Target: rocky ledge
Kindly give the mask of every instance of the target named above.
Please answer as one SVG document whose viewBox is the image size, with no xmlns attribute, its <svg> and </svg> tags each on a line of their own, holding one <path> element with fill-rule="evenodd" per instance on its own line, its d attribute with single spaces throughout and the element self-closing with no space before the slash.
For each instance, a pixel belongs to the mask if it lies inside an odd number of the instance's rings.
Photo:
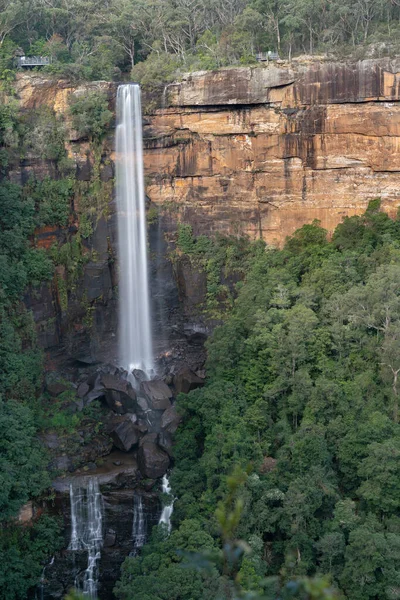
<svg viewBox="0 0 400 600">
<path fill-rule="evenodd" d="M 135 546 L 133 532 L 135 497 L 141 497 L 145 535 L 149 534 L 153 525 L 157 524 L 161 513 L 160 492 L 160 479 L 173 465 L 173 436 L 181 420 L 175 405 L 175 397 L 182 392 L 186 393 L 204 384 L 204 379 L 187 367 L 182 367 L 174 373 L 164 372 L 163 378 L 148 381 L 143 372 L 136 370 L 131 373 L 110 365 L 101 365 L 73 381 L 58 381 L 51 378 L 47 381 L 46 391 L 54 411 L 62 411 L 66 414 L 78 414 L 90 407 L 91 415 L 80 422 L 76 431 L 59 433 L 50 429 L 41 437 L 52 455 L 51 465 L 61 473 L 53 482 L 55 499 L 47 503 L 46 511 L 61 516 L 64 522 L 64 547 L 45 569 L 40 593 L 44 600 L 61 600 L 77 579 L 82 578 L 87 566 L 87 552 L 68 550 L 72 527 L 70 490 L 88 489 L 89 480 L 95 480 L 101 492 L 103 507 L 103 544 L 99 566 L 99 599 L 109 600 L 122 562 Z M 26 508 L 21 514 L 21 521 L 26 521 Z M 35 507 L 29 506 L 29 515 L 33 515 Z M 92 415 L 99 415 L 98 422 Z"/>
<path fill-rule="evenodd" d="M 272 65 L 265 67 L 227 68 L 212 72 L 190 73 L 167 89 L 167 108 L 157 111 L 146 120 L 144 131 L 146 136 L 145 169 L 148 180 L 147 193 L 154 203 L 174 211 L 175 217 L 191 224 L 196 233 L 249 234 L 253 238 L 261 237 L 271 244 L 279 245 L 299 227 L 316 219 L 331 233 L 345 215 L 362 214 L 372 198 L 381 197 L 383 209 L 394 216 L 400 201 L 400 60 L 380 59 L 355 62 L 315 62 Z"/>
</svg>

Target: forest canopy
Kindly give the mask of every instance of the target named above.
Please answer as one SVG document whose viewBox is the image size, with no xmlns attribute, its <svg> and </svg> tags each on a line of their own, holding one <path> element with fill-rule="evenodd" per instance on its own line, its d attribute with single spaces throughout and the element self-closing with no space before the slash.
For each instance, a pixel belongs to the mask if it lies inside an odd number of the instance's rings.
<svg viewBox="0 0 400 600">
<path fill-rule="evenodd" d="M 345 218 L 329 240 L 318 222 L 301 227 L 280 251 L 256 241 L 247 257 L 245 281 L 238 284 L 238 296 L 208 343 L 207 385 L 177 399 L 184 421 L 176 434 L 175 465 L 170 478 L 175 497 L 174 534 L 166 541 L 153 540 L 138 558 L 127 558 L 116 592 L 119 600 L 148 600 L 147 590 L 158 590 L 156 600 L 198 600 L 232 596 L 220 594 L 226 574 L 215 558 L 207 574 L 193 573 L 191 589 L 187 589 L 186 572 L 176 569 L 183 556 L 174 552 L 179 540 L 183 550 L 198 548 L 218 556 L 221 532 L 221 505 L 225 504 L 232 471 L 239 468 L 248 473 L 235 494 L 241 505 L 235 536 L 248 545 L 252 552 L 243 556 L 235 574 L 244 597 L 315 597 L 296 591 L 275 593 L 270 585 L 306 577 L 333 582 L 347 600 L 393 600 L 400 595 L 400 426 L 399 422 L 400 324 L 400 219 L 392 220 L 379 209 L 379 201 L 373 201 L 364 215 Z M 186 228 L 177 241 L 193 260 L 206 263 L 218 253 L 218 238 L 209 248 Z M 175 582 L 176 592 L 170 597 L 161 580 Z"/>
<path fill-rule="evenodd" d="M 104 79 L 117 78 L 133 69 L 133 75 L 140 80 L 144 78 L 167 80 L 186 70 L 211 69 L 227 65 L 255 63 L 256 52 L 277 51 L 282 58 L 290 58 L 297 54 L 331 53 L 341 55 L 384 56 L 398 52 L 400 6 L 396 0 L 223 0 L 115 0 L 95 2 L 91 0 L 0 0 L 0 77 L 8 78 L 14 66 L 15 51 L 21 54 L 52 56 L 52 64 L 46 70 L 55 74 L 84 79 Z M 137 70 L 138 62 L 147 65 Z"/>
</svg>

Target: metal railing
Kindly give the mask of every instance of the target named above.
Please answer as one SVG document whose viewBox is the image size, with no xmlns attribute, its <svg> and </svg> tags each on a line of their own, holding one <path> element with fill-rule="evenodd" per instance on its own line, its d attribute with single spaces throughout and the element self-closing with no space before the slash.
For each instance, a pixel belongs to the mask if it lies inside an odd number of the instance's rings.
<svg viewBox="0 0 400 600">
<path fill-rule="evenodd" d="M 256 53 L 256 60 L 259 62 L 267 61 L 272 60 L 279 60 L 279 54 L 276 52 L 269 51 L 267 52 L 262 52 Z"/>
<path fill-rule="evenodd" d="M 17 67 L 26 67 L 45 66 L 51 64 L 51 57 L 45 56 L 21 56 L 16 58 L 16 63 Z"/>
</svg>

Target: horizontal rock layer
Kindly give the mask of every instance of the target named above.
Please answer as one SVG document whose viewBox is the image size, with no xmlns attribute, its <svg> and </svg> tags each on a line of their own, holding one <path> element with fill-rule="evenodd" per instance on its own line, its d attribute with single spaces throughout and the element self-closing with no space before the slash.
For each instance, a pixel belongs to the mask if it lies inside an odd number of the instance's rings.
<svg viewBox="0 0 400 600">
<path fill-rule="evenodd" d="M 362 213 L 371 199 L 381 196 L 384 209 L 394 216 L 399 202 L 400 164 L 398 157 L 400 142 L 400 61 L 384 59 L 345 64 L 335 63 L 311 63 L 307 65 L 225 69 L 215 72 L 199 72 L 184 77 L 182 81 L 167 87 L 168 108 L 155 112 L 145 123 L 145 169 L 148 179 L 148 194 L 152 201 L 158 203 L 193 225 L 195 232 L 247 233 L 253 238 L 261 237 L 271 244 L 279 244 L 298 227 L 317 218 L 330 233 L 344 216 Z"/>
</svg>

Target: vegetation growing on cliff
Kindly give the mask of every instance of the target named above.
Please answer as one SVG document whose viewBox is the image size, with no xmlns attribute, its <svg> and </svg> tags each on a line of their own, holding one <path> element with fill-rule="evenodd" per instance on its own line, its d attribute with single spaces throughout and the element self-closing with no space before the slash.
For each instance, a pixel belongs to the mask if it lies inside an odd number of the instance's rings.
<svg viewBox="0 0 400 600">
<path fill-rule="evenodd" d="M 70 106 L 69 110 L 72 117 L 72 125 L 76 130 L 81 138 L 89 138 L 90 142 L 98 143 L 102 136 L 103 136 L 109 125 L 113 115 L 108 109 L 108 101 L 106 95 L 102 92 L 93 92 L 80 97 L 70 96 Z"/>
<path fill-rule="evenodd" d="M 398 374 L 400 370 L 400 219 L 392 220 L 379 209 L 379 201 L 373 201 L 363 216 L 344 219 L 329 242 L 317 222 L 299 229 L 281 250 L 265 248 L 258 244 L 230 314 L 208 342 L 207 385 L 177 400 L 185 420 L 176 435 L 175 466 L 170 478 L 176 499 L 174 536 L 178 539 L 190 519 L 191 529 L 213 538 L 208 542 L 218 554 L 220 529 L 216 509 L 226 496 L 227 479 L 236 465 L 251 471 L 237 495 L 242 501 L 242 517 L 235 532 L 253 551 L 243 556 L 237 574 L 243 593 L 264 594 L 268 599 L 270 578 L 278 577 L 282 582 L 306 576 L 331 578 L 348 600 L 381 600 L 398 598 L 400 543 L 400 439 Z M 146 589 L 157 588 L 159 600 L 172 598 L 163 593 L 158 573 L 162 564 L 165 577 L 173 578 L 179 588 L 174 597 L 181 600 L 204 597 L 187 591 L 181 576 L 173 577 L 176 561 L 166 548 L 173 536 L 166 542 L 152 542 L 139 558 L 127 560 L 117 591 L 120 599 L 147 600 Z M 224 571 L 214 559 L 218 574 L 209 572 L 207 583 L 217 589 Z M 195 241 L 181 231 L 181 243 L 190 252 Z M 131 579 L 134 574 L 140 582 L 140 594 Z"/>
<path fill-rule="evenodd" d="M 235 284 L 243 278 L 258 250 L 258 244 L 251 244 L 247 238 L 231 236 L 227 237 L 217 234 L 213 239 L 203 235 L 197 237 L 193 235 L 192 226 L 182 223 L 178 225 L 176 245 L 176 249 L 170 257 L 173 263 L 180 254 L 187 256 L 190 261 L 192 268 L 205 273 L 206 279 L 206 295 L 203 309 L 208 318 L 221 318 L 225 311 L 231 308 L 235 292 Z"/>
<path fill-rule="evenodd" d="M 39 580 L 44 558 L 59 546 L 59 526 L 51 519 L 43 519 L 30 528 L 23 527 L 14 521 L 21 506 L 31 498 L 43 492 L 49 485 L 48 458 L 37 436 L 37 399 L 42 384 L 43 368 L 42 352 L 37 348 L 35 328 L 31 314 L 22 303 L 23 296 L 28 286 L 36 286 L 53 277 L 53 263 L 43 250 L 32 247 L 30 240 L 37 222 L 38 213 L 33 198 L 25 196 L 20 186 L 3 181 L 0 185 L 0 563 L 0 598 L 6 600 L 17 600 L 26 598 L 27 590 Z"/>
</svg>

